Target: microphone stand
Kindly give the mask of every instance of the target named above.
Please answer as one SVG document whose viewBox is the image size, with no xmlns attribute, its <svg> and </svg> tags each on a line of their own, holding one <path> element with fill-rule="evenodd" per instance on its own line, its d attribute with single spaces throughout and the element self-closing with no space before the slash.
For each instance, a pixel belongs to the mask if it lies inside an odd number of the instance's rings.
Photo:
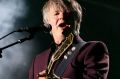
<svg viewBox="0 0 120 79">
<path fill-rule="evenodd" d="M 33 38 L 33 35 L 32 34 L 27 37 L 20 39 L 13 43 L 8 45 L 1 48 L 0 49 L 0 58 L 2 58 L 2 54 L 1 56 L 2 50 L 3 50 L 7 48 L 17 44 L 20 43 L 25 42 L 23 41 L 29 40 Z"/>
<path fill-rule="evenodd" d="M 0 38 L 0 40 L 1 40 L 6 37 L 15 32 L 17 31 L 13 31 Z"/>
</svg>

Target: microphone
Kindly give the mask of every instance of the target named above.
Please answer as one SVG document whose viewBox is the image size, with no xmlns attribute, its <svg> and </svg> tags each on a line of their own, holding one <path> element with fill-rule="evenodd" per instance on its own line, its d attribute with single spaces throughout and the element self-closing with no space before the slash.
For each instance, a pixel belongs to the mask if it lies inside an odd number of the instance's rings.
<svg viewBox="0 0 120 79">
<path fill-rule="evenodd" d="M 33 26 L 35 27 L 31 26 L 33 27 L 26 26 L 26 27 L 19 28 L 19 29 L 14 32 L 25 32 L 23 31 L 31 33 L 42 32 L 49 33 L 51 31 L 51 27 L 49 26 L 48 28 L 44 26 Z"/>
</svg>

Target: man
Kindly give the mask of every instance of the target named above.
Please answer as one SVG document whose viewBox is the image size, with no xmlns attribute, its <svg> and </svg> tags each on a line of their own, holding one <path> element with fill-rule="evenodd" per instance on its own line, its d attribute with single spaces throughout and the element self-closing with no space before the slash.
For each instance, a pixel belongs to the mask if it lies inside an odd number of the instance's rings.
<svg viewBox="0 0 120 79">
<path fill-rule="evenodd" d="M 50 32 L 50 33 L 52 36 L 54 41 L 52 45 L 47 49 L 41 53 L 37 56 L 36 57 L 33 62 L 29 73 L 29 79 L 73 79 L 107 79 L 107 76 L 109 68 L 109 57 L 107 49 L 104 43 L 99 41 L 96 41 L 84 42 L 79 36 L 80 25 L 82 17 L 82 10 L 79 4 L 74 0 L 48 0 L 43 7 L 42 11 L 43 13 L 43 20 L 45 24 L 46 27 L 50 27 L 52 28 Z"/>
</svg>

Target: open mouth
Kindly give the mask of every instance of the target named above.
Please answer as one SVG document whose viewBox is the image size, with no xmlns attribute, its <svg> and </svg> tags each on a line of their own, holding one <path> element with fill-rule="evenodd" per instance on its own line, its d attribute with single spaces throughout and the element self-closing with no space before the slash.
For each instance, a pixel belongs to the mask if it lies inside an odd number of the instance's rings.
<svg viewBox="0 0 120 79">
<path fill-rule="evenodd" d="M 68 24 L 64 23 L 60 23 L 59 25 L 60 27 L 64 27 Z"/>
<path fill-rule="evenodd" d="M 59 27 L 62 27 L 64 29 L 70 27 L 70 25 L 66 23 L 61 23 L 60 22 Z"/>
<path fill-rule="evenodd" d="M 70 24 L 69 26 L 65 24 L 64 27 L 61 28 L 65 31 L 62 32 L 63 35 L 68 36 L 69 34 L 70 32 L 71 34 L 72 30 L 70 26 L 69 28 Z"/>
<path fill-rule="evenodd" d="M 62 34 L 66 36 L 70 33 L 71 33 L 71 29 L 72 30 L 70 26 L 72 26 L 70 24 L 63 22 L 64 23 L 60 23 L 59 26 L 59 28 L 60 26 L 63 30 Z"/>
</svg>

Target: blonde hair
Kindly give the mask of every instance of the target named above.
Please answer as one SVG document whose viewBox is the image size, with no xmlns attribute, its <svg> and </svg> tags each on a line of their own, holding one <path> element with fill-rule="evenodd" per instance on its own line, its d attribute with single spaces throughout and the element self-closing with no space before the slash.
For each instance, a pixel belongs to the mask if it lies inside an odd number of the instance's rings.
<svg viewBox="0 0 120 79">
<path fill-rule="evenodd" d="M 82 21 L 82 9 L 79 3 L 78 3 L 74 0 L 48 0 L 43 7 L 42 11 L 43 17 L 43 21 L 45 26 L 48 27 L 49 25 L 47 21 L 49 20 L 47 20 L 48 18 L 48 14 L 51 7 L 53 7 L 60 10 L 64 10 L 68 12 L 68 11 L 72 12 L 70 11 L 74 12 L 75 23 L 76 27 L 75 25 L 73 32 L 74 30 L 74 34 L 76 32 L 79 34 L 81 19 Z"/>
</svg>

